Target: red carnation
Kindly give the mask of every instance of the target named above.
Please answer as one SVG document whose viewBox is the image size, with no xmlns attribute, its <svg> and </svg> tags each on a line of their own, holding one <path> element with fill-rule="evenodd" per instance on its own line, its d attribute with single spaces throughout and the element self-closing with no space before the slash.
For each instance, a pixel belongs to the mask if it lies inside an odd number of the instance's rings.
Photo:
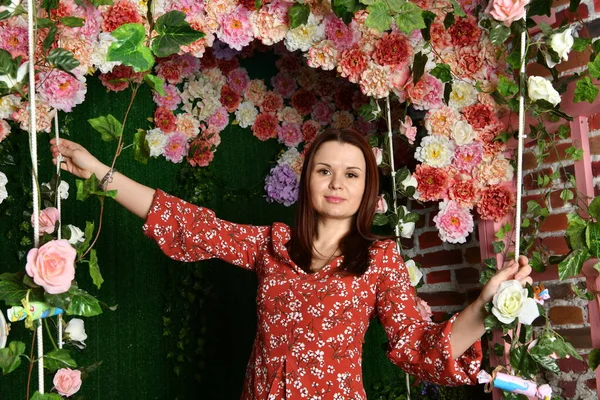
<svg viewBox="0 0 600 400">
<path fill-rule="evenodd" d="M 261 112 L 274 113 L 282 109 L 284 105 L 284 101 L 281 95 L 273 91 L 269 91 L 264 94 L 263 101 L 260 105 L 259 108 Z"/>
<path fill-rule="evenodd" d="M 377 43 L 376 43 L 373 55 L 374 60 L 381 65 L 397 65 L 403 67 L 409 64 L 412 53 L 412 48 L 406 36 L 397 31 L 390 33 L 385 33 Z"/>
<path fill-rule="evenodd" d="M 301 64 L 299 59 L 296 55 L 287 53 L 281 56 L 276 62 L 276 66 L 279 71 L 283 71 L 291 73 L 296 73 L 300 70 Z"/>
<path fill-rule="evenodd" d="M 449 186 L 448 194 L 450 199 L 455 201 L 462 207 L 472 208 L 478 200 L 479 194 L 479 190 L 474 180 L 467 180 L 463 181 L 461 180 L 455 179 Z"/>
<path fill-rule="evenodd" d="M 291 103 L 294 108 L 303 116 L 308 115 L 311 111 L 316 99 L 315 95 L 312 92 L 305 89 L 300 89 L 294 93 L 291 97 Z"/>
<path fill-rule="evenodd" d="M 183 64 L 178 60 L 171 57 L 171 58 L 161 60 L 156 67 L 156 74 L 171 84 L 177 84 L 182 82 L 183 78 Z"/>
<path fill-rule="evenodd" d="M 418 182 L 419 200 L 426 201 L 442 199 L 447 189 L 449 181 L 449 177 L 446 171 L 440 168 L 435 168 L 425 164 L 418 164 L 415 172 L 413 175 Z"/>
<path fill-rule="evenodd" d="M 260 113 L 251 128 L 254 134 L 259 140 L 264 141 L 268 140 L 268 139 L 277 137 L 278 128 L 279 122 L 276 114 L 272 113 Z"/>
<path fill-rule="evenodd" d="M 236 111 L 241 101 L 241 95 L 236 92 L 228 85 L 224 85 L 221 90 L 221 95 L 220 100 L 222 104 L 229 113 Z"/>
<path fill-rule="evenodd" d="M 482 130 L 494 124 L 498 123 L 498 120 L 492 106 L 479 103 L 478 103 L 465 107 L 462 111 L 463 115 L 467 121 L 474 129 L 478 130 Z"/>
<path fill-rule="evenodd" d="M 176 128 L 176 118 L 174 114 L 168 109 L 164 107 L 158 107 L 154 114 L 154 120 L 155 126 L 161 130 L 166 133 L 173 132 Z"/>
<path fill-rule="evenodd" d="M 102 23 L 102 31 L 111 32 L 122 25 L 129 23 L 143 23 L 142 18 L 134 4 L 126 0 L 119 0 L 111 6 L 102 15 L 103 20 Z"/>
<path fill-rule="evenodd" d="M 466 18 L 460 18 L 449 28 L 448 32 L 451 36 L 452 44 L 456 46 L 469 46 L 477 43 L 481 35 L 481 31 L 473 17 Z"/>
<path fill-rule="evenodd" d="M 111 72 L 105 74 L 101 74 L 99 77 L 103 86 L 105 86 L 108 90 L 116 92 L 126 90 L 129 86 L 129 82 L 140 82 L 143 78 L 143 73 L 135 73 L 131 67 L 123 65 L 118 65 L 113 68 Z"/>
<path fill-rule="evenodd" d="M 516 202 L 514 193 L 506 185 L 492 186 L 482 194 L 480 202 L 478 203 L 477 210 L 482 219 L 491 220 L 498 222 L 513 208 Z"/>
</svg>

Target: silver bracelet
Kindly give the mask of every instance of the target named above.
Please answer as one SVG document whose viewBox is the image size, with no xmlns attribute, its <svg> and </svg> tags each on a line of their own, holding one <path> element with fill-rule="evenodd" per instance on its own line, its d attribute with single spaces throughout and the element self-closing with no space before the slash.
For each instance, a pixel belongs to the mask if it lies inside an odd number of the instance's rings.
<svg viewBox="0 0 600 400">
<path fill-rule="evenodd" d="M 113 168 L 110 168 L 108 172 L 103 177 L 98 185 L 98 189 L 101 191 L 106 191 L 106 188 L 107 184 L 113 181 L 113 173 L 117 171 Z"/>
</svg>

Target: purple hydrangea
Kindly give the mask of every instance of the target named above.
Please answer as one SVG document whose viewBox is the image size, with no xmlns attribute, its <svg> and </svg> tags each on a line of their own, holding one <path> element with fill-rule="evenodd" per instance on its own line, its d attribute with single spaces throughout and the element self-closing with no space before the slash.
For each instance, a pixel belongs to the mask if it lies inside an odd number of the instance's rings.
<svg viewBox="0 0 600 400">
<path fill-rule="evenodd" d="M 271 170 L 265 181 L 265 190 L 267 193 L 267 202 L 277 202 L 289 206 L 293 204 L 297 201 L 299 188 L 299 183 L 297 175 L 286 163 L 281 165 L 278 165 Z"/>
</svg>

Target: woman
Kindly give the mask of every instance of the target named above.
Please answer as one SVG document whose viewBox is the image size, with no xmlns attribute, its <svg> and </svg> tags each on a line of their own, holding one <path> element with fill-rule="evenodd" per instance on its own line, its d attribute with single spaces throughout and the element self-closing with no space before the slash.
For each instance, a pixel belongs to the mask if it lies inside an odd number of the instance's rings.
<svg viewBox="0 0 600 400">
<path fill-rule="evenodd" d="M 445 385 L 474 384 L 482 358 L 480 339 L 484 332 L 485 304 L 491 300 L 501 282 L 511 279 L 529 282 L 531 269 L 525 257 L 508 263 L 488 282 L 475 302 L 445 323 L 437 324 L 422 320 L 415 304 L 415 292 L 394 241 L 381 239 L 370 233 L 378 192 L 377 164 L 368 144 L 359 132 L 349 129 L 331 129 L 317 136 L 306 155 L 302 171 L 295 229 L 279 223 L 268 226 L 240 225 L 217 219 L 212 211 L 139 184 L 115 172 L 104 189 L 119 191 L 115 200 L 145 220 L 144 233 L 155 240 L 165 254 L 179 261 L 195 261 L 216 258 L 254 271 L 258 277 L 257 311 L 258 329 L 246 375 L 242 399 L 365 399 L 361 367 L 362 345 L 370 319 L 377 314 L 384 327 L 389 340 L 388 357 L 403 369 L 423 379 Z M 109 178 L 109 169 L 78 144 L 65 140 L 57 147 L 52 139 L 53 162 L 61 153 L 64 158 L 62 168 L 81 178 L 96 176 Z"/>
</svg>

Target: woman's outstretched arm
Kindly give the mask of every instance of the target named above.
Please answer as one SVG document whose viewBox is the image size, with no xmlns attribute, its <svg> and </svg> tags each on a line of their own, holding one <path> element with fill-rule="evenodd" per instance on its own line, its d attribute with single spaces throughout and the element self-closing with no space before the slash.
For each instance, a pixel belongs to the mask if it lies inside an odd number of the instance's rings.
<svg viewBox="0 0 600 400">
<path fill-rule="evenodd" d="M 80 178 L 87 179 L 94 173 L 100 181 L 111 168 L 101 162 L 82 146 L 77 143 L 65 139 L 61 139 L 57 147 L 55 139 L 50 140 L 53 162 L 56 166 L 57 158 L 61 153 L 63 160 L 61 164 L 61 169 L 67 171 Z M 153 200 L 155 190 L 136 182 L 120 173 L 114 172 L 112 176 L 112 182 L 108 182 L 106 186 L 106 190 L 117 190 L 118 193 L 115 199 L 128 210 L 143 219 L 146 219 L 149 210 Z"/>
</svg>

